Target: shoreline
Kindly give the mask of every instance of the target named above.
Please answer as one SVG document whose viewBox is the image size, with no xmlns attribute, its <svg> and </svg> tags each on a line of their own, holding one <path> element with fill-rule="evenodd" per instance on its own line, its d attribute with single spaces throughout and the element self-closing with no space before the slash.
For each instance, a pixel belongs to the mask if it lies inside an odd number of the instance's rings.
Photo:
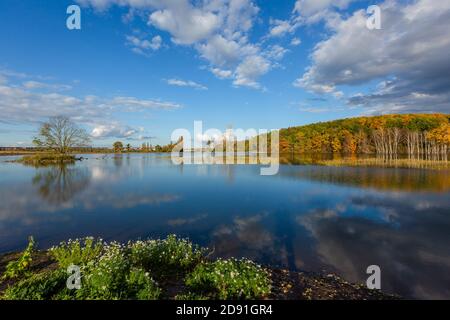
<svg viewBox="0 0 450 320">
<path fill-rule="evenodd" d="M 272 288 L 270 294 L 263 300 L 398 300 L 402 298 L 398 296 L 384 293 L 378 290 L 371 290 L 360 284 L 351 283 L 333 273 L 324 274 L 311 272 L 297 271 L 291 271 L 280 268 L 273 268 L 264 266 L 270 276 L 271 284 Z M 30 272 L 34 275 L 54 271 L 58 269 L 58 262 L 52 258 L 47 250 L 33 251 Z M 182 279 L 169 279 L 160 283 L 163 295 L 157 300 L 170 300 L 179 299 L 176 295 L 185 290 Z M 0 254 L 0 276 L 4 273 L 8 263 L 19 258 L 22 252 Z M 0 277 L 0 300 L 8 287 L 17 284 L 21 279 L 13 280 L 9 279 L 5 280 Z M 180 300 L 195 300 L 195 298 L 188 297 Z"/>
<path fill-rule="evenodd" d="M 280 153 L 279 159 L 281 165 L 314 165 L 328 167 L 350 167 L 373 168 L 390 168 L 413 169 L 436 170 L 450 170 L 450 161 L 430 159 L 410 159 L 406 158 L 388 159 L 372 155 L 369 157 L 366 155 L 358 157 L 344 156 L 332 159 L 323 159 L 324 154 L 293 154 Z M 36 158 L 38 162 L 45 164 L 60 163 L 59 159 L 46 161 L 42 161 L 37 158 L 44 157 L 60 157 L 61 155 L 42 152 L 4 152 L 0 151 L 0 158 L 3 156 L 23 156 L 23 158 L 12 161 L 20 163 L 28 159 L 36 161 L 32 158 Z M 83 157 L 77 157 L 77 155 L 91 155 L 98 154 L 105 155 L 152 154 L 171 154 L 171 152 L 136 152 L 132 151 L 130 152 L 115 153 L 113 152 L 70 152 L 64 155 L 68 158 L 71 157 L 71 161 L 62 161 L 65 162 L 83 160 Z M 245 159 L 248 155 L 238 156 Z"/>
</svg>

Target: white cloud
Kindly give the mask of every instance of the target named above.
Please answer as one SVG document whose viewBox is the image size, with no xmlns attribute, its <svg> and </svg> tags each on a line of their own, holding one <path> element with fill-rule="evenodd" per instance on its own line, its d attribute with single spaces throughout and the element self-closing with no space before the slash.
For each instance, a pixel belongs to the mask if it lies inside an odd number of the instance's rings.
<svg viewBox="0 0 450 320">
<path fill-rule="evenodd" d="M 327 26 L 334 26 L 340 19 L 340 14 L 336 11 L 347 8 L 351 2 L 359 1 L 361 0 L 296 0 L 291 16 L 288 20 L 270 19 L 270 24 L 269 37 L 281 37 L 287 34 L 292 34 L 300 27 L 304 25 L 308 25 L 320 22 L 325 21 Z M 298 45 L 301 43 L 296 39 L 292 45 Z"/>
<path fill-rule="evenodd" d="M 167 82 L 169 85 L 183 87 L 189 87 L 201 90 L 205 90 L 209 89 L 207 87 L 197 83 L 193 81 L 187 81 L 179 79 L 174 78 L 172 79 L 168 79 Z"/>
<path fill-rule="evenodd" d="M 68 90 L 72 89 L 72 86 L 68 85 L 60 84 L 50 84 L 42 82 L 30 80 L 31 81 L 24 81 L 23 86 L 27 89 L 45 89 L 61 91 L 64 90 Z"/>
<path fill-rule="evenodd" d="M 293 34 L 299 27 L 314 24 L 325 20 L 326 26 L 331 27 L 340 21 L 341 17 L 338 11 L 347 8 L 350 3 L 362 0 L 296 0 L 291 16 L 288 20 L 270 19 L 270 28 L 268 37 L 281 37 L 288 34 Z M 294 38 L 290 45 L 296 46 L 301 43 L 300 39 Z"/>
<path fill-rule="evenodd" d="M 0 69 L 0 75 L 1 75 L 6 78 L 16 78 L 20 79 L 29 78 L 33 78 L 33 77 L 25 73 L 17 72 L 12 70 L 4 69 Z M 37 76 L 39 77 L 34 77 L 37 78 L 45 78 L 43 77 Z"/>
<path fill-rule="evenodd" d="M 221 22 L 219 17 L 215 14 L 210 12 L 206 12 L 200 9 L 194 8 L 186 1 L 179 1 L 177 2 L 167 2 L 167 9 L 158 10 L 152 13 L 149 18 L 149 23 L 162 30 L 169 32 L 173 36 L 172 41 L 178 44 L 192 44 L 198 41 L 205 39 L 215 31 L 219 26 Z"/>
<path fill-rule="evenodd" d="M 229 79 L 233 77 L 233 72 L 230 70 L 226 70 L 218 68 L 211 68 L 211 71 L 214 75 L 220 79 Z"/>
<path fill-rule="evenodd" d="M 138 11 L 143 15 L 148 17 L 148 24 L 169 33 L 173 43 L 181 45 L 192 45 L 199 53 L 201 57 L 210 63 L 209 70 L 220 79 L 232 79 L 235 86 L 244 85 L 248 83 L 242 75 L 242 71 L 238 72 L 237 68 L 241 65 L 250 57 L 261 56 L 260 60 L 265 59 L 270 66 L 271 60 L 262 56 L 261 44 L 250 43 L 248 33 L 252 28 L 260 9 L 250 0 L 207 0 L 201 1 L 181 0 L 175 1 L 153 0 L 76 0 L 83 5 L 89 5 L 98 10 L 105 10 L 114 5 L 126 7 L 135 13 Z M 137 39 L 131 39 L 133 50 L 139 53 L 143 51 L 142 46 L 148 47 L 149 43 L 143 43 Z M 257 77 L 253 77 L 251 87 L 261 87 L 257 83 Z M 265 70 L 270 70 L 269 66 Z"/>
<path fill-rule="evenodd" d="M 281 37 L 287 34 L 294 33 L 300 26 L 301 25 L 294 15 L 292 18 L 288 20 L 270 19 L 269 23 L 270 23 L 269 37 Z"/>
<path fill-rule="evenodd" d="M 345 9 L 350 3 L 359 0 L 297 0 L 294 7 L 294 12 L 295 12 L 303 16 L 311 16 L 316 14 L 325 10 L 329 10 L 335 8 L 341 9 Z"/>
<path fill-rule="evenodd" d="M 106 105 L 112 107 L 124 109 L 130 111 L 141 111 L 161 109 L 166 110 L 172 110 L 177 109 L 182 106 L 177 103 L 154 100 L 139 99 L 134 97 L 115 97 L 115 98 L 107 100 L 104 99 L 103 102 Z"/>
<path fill-rule="evenodd" d="M 289 50 L 280 46 L 281 45 L 272 45 L 271 47 L 270 45 L 264 53 L 264 56 L 268 58 L 269 59 L 275 60 L 279 60 L 283 59 L 285 55 Z"/>
<path fill-rule="evenodd" d="M 297 38 L 293 38 L 290 43 L 292 46 L 297 46 L 301 44 L 302 43 L 301 39 L 296 37 Z"/>
<path fill-rule="evenodd" d="M 0 84 L 0 112 L 2 121 L 10 123 L 37 123 L 50 117 L 62 115 L 70 118 L 79 123 L 97 130 L 93 131 L 95 137 L 108 136 L 114 134 L 121 136 L 127 136 L 138 132 L 125 125 L 121 125 L 115 118 L 118 113 L 135 112 L 143 113 L 154 110 L 171 110 L 181 108 L 179 104 L 157 100 L 140 99 L 135 97 L 121 97 L 105 98 L 89 95 L 82 97 L 78 97 L 67 94 L 62 94 L 58 92 L 42 92 L 34 88 L 48 87 L 44 84 L 40 85 L 33 84 L 28 86 L 22 86 L 7 82 L 7 84 Z"/>
<path fill-rule="evenodd" d="M 97 138 L 105 138 L 110 137 L 123 138 L 127 138 L 131 137 L 138 132 L 136 129 L 116 123 L 112 124 L 108 124 L 98 125 L 93 128 L 91 134 L 92 137 Z"/>
<path fill-rule="evenodd" d="M 216 35 L 211 37 L 207 42 L 198 46 L 198 49 L 202 56 L 204 58 L 209 61 L 215 65 L 221 66 L 226 65 L 231 65 L 239 60 L 241 56 L 241 52 L 242 48 L 240 44 L 236 41 L 227 39 L 221 35 Z"/>
<path fill-rule="evenodd" d="M 127 41 L 126 44 L 131 47 L 132 51 L 138 54 L 147 55 L 149 55 L 150 52 L 159 50 L 160 49 L 162 44 L 162 40 L 161 36 L 158 35 L 153 37 L 151 40 L 143 39 L 133 35 L 129 35 L 125 37 Z"/>
<path fill-rule="evenodd" d="M 166 1 L 168 0 L 77 0 L 77 2 L 84 6 L 90 6 L 99 11 L 104 11 L 114 5 L 124 7 L 128 7 L 134 11 L 140 10 L 144 12 L 149 12 L 148 17 L 148 23 L 162 30 L 169 32 L 172 36 L 172 41 L 179 44 L 192 44 L 206 38 L 214 32 L 222 24 L 222 19 L 218 12 L 207 10 L 205 6 L 195 6 L 188 0 Z"/>
<path fill-rule="evenodd" d="M 349 104 L 366 106 L 370 112 L 380 113 L 389 112 L 450 112 L 450 61 L 447 56 L 450 51 L 450 39 L 447 34 L 450 29 L 450 2 L 446 1 L 419 0 L 412 3 L 405 4 L 399 1 L 389 0 L 381 4 L 382 14 L 382 30 L 370 30 L 366 28 L 366 14 L 364 10 L 357 11 L 346 20 L 341 20 L 332 30 L 332 36 L 318 44 L 312 54 L 312 66 L 293 84 L 320 93 L 338 93 L 337 86 L 353 86 L 364 85 L 376 80 L 384 80 L 383 84 L 374 92 L 349 98 Z"/>
<path fill-rule="evenodd" d="M 332 26 L 338 21 L 340 20 L 340 14 L 336 11 L 346 9 L 351 2 L 362 1 L 360 0 L 297 0 L 295 4 L 293 12 L 294 14 L 293 20 L 300 24 L 313 24 L 325 20 L 328 26 Z"/>
<path fill-rule="evenodd" d="M 266 59 L 257 55 L 247 57 L 237 68 L 236 71 L 236 76 L 233 84 L 237 86 L 245 86 L 257 89 L 261 89 L 261 86 L 256 80 L 261 76 L 268 72 L 271 66 L 270 62 Z"/>
<path fill-rule="evenodd" d="M 304 74 L 302 78 L 299 78 L 294 81 L 293 84 L 294 87 L 302 88 L 306 88 L 310 91 L 320 94 L 330 94 L 336 91 L 336 89 L 334 85 L 316 83 L 311 79 L 312 75 L 311 74 L 311 69 Z"/>
</svg>

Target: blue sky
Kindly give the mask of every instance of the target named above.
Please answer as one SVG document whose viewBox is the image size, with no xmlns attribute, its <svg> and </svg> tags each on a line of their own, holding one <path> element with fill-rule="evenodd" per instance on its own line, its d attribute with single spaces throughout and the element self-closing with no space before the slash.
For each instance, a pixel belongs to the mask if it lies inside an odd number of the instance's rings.
<svg viewBox="0 0 450 320">
<path fill-rule="evenodd" d="M 270 1 L 228 0 L 81 0 L 63 1 L 29 0 L 24 1 L 2 0 L 0 6 L 0 145 L 29 145 L 40 122 L 54 115 L 67 115 L 92 134 L 94 145 L 109 145 L 117 139 L 137 146 L 154 136 L 153 143 L 168 143 L 173 130 L 179 128 L 192 129 L 194 120 L 202 120 L 205 128 L 240 128 L 271 129 L 368 114 L 419 112 L 449 112 L 449 58 L 450 41 L 448 36 L 450 3 L 433 1 L 436 8 L 430 8 L 431 0 L 403 1 L 314 0 Z M 381 7 L 382 30 L 370 30 L 365 27 L 366 8 L 375 3 Z M 67 30 L 66 25 L 66 7 L 77 3 L 81 8 L 82 30 Z M 433 79 L 424 86 L 423 79 Z"/>
</svg>

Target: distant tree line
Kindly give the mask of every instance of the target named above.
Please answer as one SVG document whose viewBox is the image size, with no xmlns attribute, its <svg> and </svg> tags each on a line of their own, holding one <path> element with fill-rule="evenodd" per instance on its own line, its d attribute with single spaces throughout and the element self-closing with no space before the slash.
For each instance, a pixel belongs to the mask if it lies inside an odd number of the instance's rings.
<svg viewBox="0 0 450 320">
<path fill-rule="evenodd" d="M 295 153 L 314 154 L 325 153 L 359 155 L 366 154 L 376 154 L 387 158 L 394 159 L 401 155 L 407 155 L 408 159 L 431 160 L 447 160 L 450 149 L 450 114 L 406 114 L 404 115 L 385 115 L 381 116 L 352 118 L 288 128 L 280 130 L 280 153 Z M 90 138 L 84 129 L 80 128 L 66 117 L 55 117 L 42 124 L 33 142 L 41 150 L 52 150 L 58 153 L 63 153 L 86 150 L 107 152 L 111 149 L 89 147 Z M 113 145 L 112 151 L 117 153 L 126 152 L 171 152 L 175 145 L 182 140 L 177 141 L 179 142 L 153 146 L 148 143 L 143 143 L 141 148 L 132 147 L 129 143 L 125 145 L 120 141 L 116 141 Z M 261 141 L 260 137 L 256 137 L 249 140 L 234 142 L 234 150 L 238 149 L 238 144 L 243 144 L 245 150 L 255 150 L 255 143 Z M 265 140 L 270 150 L 270 134 Z M 215 146 L 216 151 L 228 143 Z"/>
<path fill-rule="evenodd" d="M 114 141 L 112 148 L 114 153 L 133 152 L 141 152 L 145 153 L 154 152 L 171 152 L 175 144 L 171 143 L 170 143 L 166 145 L 157 145 L 153 146 L 147 142 L 142 143 L 141 147 L 132 147 L 129 143 L 124 146 L 124 144 L 120 141 L 116 141 L 115 143 Z"/>
<path fill-rule="evenodd" d="M 352 118 L 283 129 L 280 130 L 280 153 L 323 153 L 360 154 L 377 154 L 389 158 L 395 158 L 400 155 L 406 155 L 411 159 L 438 160 L 447 160 L 450 149 L 450 115 L 440 114 L 407 114 L 405 115 L 392 115 Z"/>
</svg>

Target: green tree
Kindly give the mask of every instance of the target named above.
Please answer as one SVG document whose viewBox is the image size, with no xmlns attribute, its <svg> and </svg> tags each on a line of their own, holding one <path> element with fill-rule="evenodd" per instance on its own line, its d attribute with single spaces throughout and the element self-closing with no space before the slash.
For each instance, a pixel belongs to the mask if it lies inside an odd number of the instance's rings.
<svg viewBox="0 0 450 320">
<path fill-rule="evenodd" d="M 117 142 L 114 142 L 113 146 L 114 152 L 118 153 L 122 152 L 124 147 L 123 148 L 123 143 L 119 141 L 115 141 Z"/>
</svg>

